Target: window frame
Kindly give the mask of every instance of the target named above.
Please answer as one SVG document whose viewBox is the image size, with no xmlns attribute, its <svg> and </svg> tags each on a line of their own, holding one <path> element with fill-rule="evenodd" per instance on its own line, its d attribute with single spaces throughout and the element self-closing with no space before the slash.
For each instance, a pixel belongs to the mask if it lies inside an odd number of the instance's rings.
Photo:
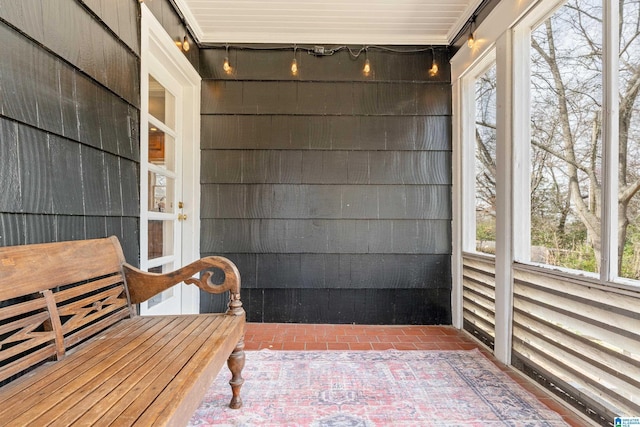
<svg viewBox="0 0 640 427">
<path fill-rule="evenodd" d="M 564 4 L 565 0 L 523 0 L 516 2 L 500 2 L 475 31 L 476 43 L 472 49 L 463 46 L 451 59 L 451 73 L 453 105 L 453 211 L 452 234 L 453 240 L 452 273 L 453 282 L 452 303 L 453 325 L 460 328 L 463 324 L 462 283 L 463 255 L 491 257 L 490 255 L 475 251 L 475 173 L 471 173 L 475 161 L 474 134 L 475 107 L 474 79 L 482 68 L 480 64 L 494 52 L 496 59 L 498 86 L 501 90 L 497 99 L 498 104 L 506 105 L 498 116 L 498 128 L 503 136 L 498 136 L 498 172 L 497 194 L 500 212 L 507 221 L 498 221 L 496 228 L 496 285 L 500 284 L 500 288 L 496 287 L 496 357 L 505 364 L 510 362 L 511 340 L 510 336 L 513 289 L 513 268 L 538 271 L 598 287 L 609 287 L 637 292 L 640 288 L 640 281 L 621 277 L 617 271 L 618 169 L 618 118 L 619 114 L 618 95 L 618 10 L 610 1 L 603 1 L 603 98 L 602 157 L 601 268 L 598 274 L 530 262 L 531 245 L 530 224 L 531 201 L 529 196 L 530 164 L 530 50 L 531 30 Z M 499 166 L 501 159 L 507 160 L 508 165 Z"/>
<path fill-rule="evenodd" d="M 476 81 L 496 63 L 496 49 L 492 47 L 477 61 L 462 79 L 461 87 L 464 113 L 462 117 L 463 135 L 463 149 L 461 153 L 463 157 L 463 167 L 462 171 L 463 177 L 463 206 L 465 218 L 462 225 L 463 229 L 463 250 L 467 253 L 494 258 L 493 254 L 477 251 L 476 246 L 477 235 L 476 198 L 476 150 L 475 146 L 476 118 Z"/>
<path fill-rule="evenodd" d="M 510 194 L 514 219 L 510 233 L 519 237 L 513 240 L 513 262 L 552 271 L 562 276 L 585 279 L 603 284 L 635 289 L 640 288 L 640 281 L 619 276 L 617 261 L 617 243 L 618 137 L 618 35 L 616 30 L 619 22 L 618 8 L 609 1 L 603 1 L 603 103 L 602 154 L 603 158 L 601 230 L 602 248 L 600 273 L 596 273 L 537 263 L 530 261 L 530 216 L 529 181 L 530 167 L 529 160 L 530 138 L 530 59 L 529 54 L 531 31 L 565 4 L 567 0 L 529 0 L 516 5 L 507 5 L 501 2 L 492 13 L 476 30 L 478 43 L 473 49 L 462 48 L 452 59 L 452 81 L 459 89 L 454 95 L 461 107 L 460 118 L 453 123 L 460 128 L 459 136 L 462 160 L 460 167 L 462 201 L 459 212 L 462 219 L 461 252 L 491 256 L 475 250 L 475 216 L 472 205 L 475 184 L 470 177 L 464 176 L 463 171 L 473 167 L 473 154 L 469 148 L 475 137 L 467 121 L 470 114 L 476 114 L 472 104 L 475 100 L 470 81 L 482 73 L 481 64 L 495 52 L 495 42 L 506 33 L 511 33 L 512 71 L 508 72 L 498 64 L 498 75 L 513 77 L 511 82 L 512 128 L 513 152 L 511 157 L 513 190 Z"/>
</svg>

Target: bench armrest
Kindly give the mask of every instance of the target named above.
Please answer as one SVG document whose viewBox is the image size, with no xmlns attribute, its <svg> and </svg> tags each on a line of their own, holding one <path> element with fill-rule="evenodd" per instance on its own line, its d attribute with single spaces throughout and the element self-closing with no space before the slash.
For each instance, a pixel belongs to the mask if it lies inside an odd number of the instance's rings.
<svg viewBox="0 0 640 427">
<path fill-rule="evenodd" d="M 170 273 L 151 273 L 140 270 L 127 263 L 123 263 L 123 270 L 126 280 L 130 298 L 132 304 L 140 303 L 181 282 L 188 284 L 194 284 L 204 291 L 215 294 L 220 294 L 230 290 L 230 299 L 227 314 L 238 315 L 243 315 L 244 311 L 240 298 L 240 275 L 236 265 L 226 258 L 217 256 L 209 256 L 201 259 Z M 212 273 L 208 271 L 204 272 L 200 279 L 192 277 L 197 273 L 210 268 L 219 268 L 225 273 L 224 283 L 217 285 L 211 282 Z"/>
</svg>

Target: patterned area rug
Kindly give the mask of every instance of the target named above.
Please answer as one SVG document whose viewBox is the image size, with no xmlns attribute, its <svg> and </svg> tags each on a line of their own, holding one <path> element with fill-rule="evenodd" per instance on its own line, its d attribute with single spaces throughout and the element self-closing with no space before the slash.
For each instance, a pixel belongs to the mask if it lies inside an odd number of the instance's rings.
<svg viewBox="0 0 640 427">
<path fill-rule="evenodd" d="M 225 367 L 206 395 L 201 405 L 190 421 L 191 426 L 302 426 L 335 427 L 410 426 L 566 426 L 560 416 L 547 408 L 500 370 L 479 351 L 324 351 L 263 351 L 246 352 L 247 360 L 243 375 L 246 380 L 241 393 L 244 403 L 243 409 L 233 410 L 227 407 L 230 396 L 229 373 Z"/>
</svg>

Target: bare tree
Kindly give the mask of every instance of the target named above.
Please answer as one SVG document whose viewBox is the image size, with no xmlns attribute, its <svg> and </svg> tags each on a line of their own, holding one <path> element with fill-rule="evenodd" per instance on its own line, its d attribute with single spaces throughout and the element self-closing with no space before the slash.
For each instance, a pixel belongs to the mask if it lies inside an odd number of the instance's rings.
<svg viewBox="0 0 640 427">
<path fill-rule="evenodd" d="M 602 199 L 601 177 L 602 79 L 602 7 L 599 1 L 572 0 L 532 33 L 532 76 L 533 106 L 532 129 L 534 151 L 547 153 L 545 166 L 535 172 L 540 176 L 536 185 L 539 189 L 550 190 L 556 194 L 554 207 L 561 231 L 569 218 L 575 216 L 586 228 L 588 241 L 593 249 L 596 260 L 601 258 L 601 231 L 600 222 Z M 638 136 L 640 138 L 640 125 L 637 121 L 640 86 L 640 7 L 637 0 L 618 0 L 621 19 L 619 30 L 620 40 L 620 108 L 618 219 L 619 264 L 620 268 L 629 224 L 629 215 L 637 216 L 637 202 L 632 203 L 640 188 Z M 552 157 L 557 162 L 548 162 Z"/>
<path fill-rule="evenodd" d="M 496 95 L 496 70 L 494 65 L 480 76 L 476 84 L 476 161 L 476 195 L 477 201 L 476 210 L 481 211 L 484 215 L 492 216 L 495 221 L 496 203 L 496 195 L 495 191 L 496 179 L 496 113 L 495 109 Z"/>
</svg>

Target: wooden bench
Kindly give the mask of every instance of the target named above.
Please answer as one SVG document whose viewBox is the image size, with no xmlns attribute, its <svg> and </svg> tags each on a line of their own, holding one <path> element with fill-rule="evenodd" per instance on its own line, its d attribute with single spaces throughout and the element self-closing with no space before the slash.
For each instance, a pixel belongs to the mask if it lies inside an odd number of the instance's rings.
<svg viewBox="0 0 640 427">
<path fill-rule="evenodd" d="M 207 257 L 169 274 L 145 273 L 127 264 L 117 238 L 112 238 L 0 248 L 0 382 L 0 425 L 34 425 L 185 425 L 199 405 L 204 394 L 226 361 L 231 372 L 231 408 L 239 408 L 242 403 L 239 395 L 242 379 L 245 316 L 240 299 L 240 276 L 233 263 L 222 257 Z M 231 292 L 227 313 L 171 316 L 137 316 L 134 304 L 140 303 L 182 281 L 213 293 Z M 211 268 L 220 268 L 225 274 L 224 284 L 211 284 L 211 272 L 206 270 L 199 280 L 192 275 Z"/>
</svg>

